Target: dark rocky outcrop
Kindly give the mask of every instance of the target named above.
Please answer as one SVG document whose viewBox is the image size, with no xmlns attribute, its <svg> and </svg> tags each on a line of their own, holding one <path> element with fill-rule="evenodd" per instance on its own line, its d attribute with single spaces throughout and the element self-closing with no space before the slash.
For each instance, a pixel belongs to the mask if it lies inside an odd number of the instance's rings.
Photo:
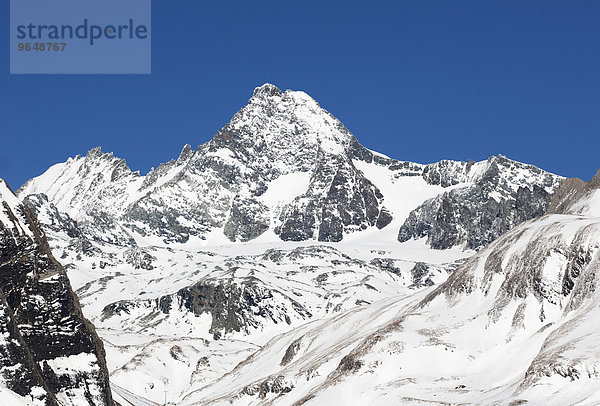
<svg viewBox="0 0 600 406">
<path fill-rule="evenodd" d="M 131 309 L 138 306 L 151 307 L 164 314 L 168 314 L 175 308 L 197 315 L 207 313 L 211 315 L 212 321 L 209 331 L 215 339 L 219 339 L 225 334 L 233 332 L 242 332 L 249 333 L 251 329 L 261 327 L 261 319 L 269 319 L 275 324 L 282 322 L 290 324 L 289 309 L 286 308 L 285 303 L 281 303 L 274 299 L 275 292 L 249 278 L 242 283 L 229 283 L 225 281 L 217 281 L 205 280 L 180 290 L 174 294 L 161 297 L 157 299 L 144 301 L 124 300 L 113 303 L 104 308 L 102 314 L 103 320 L 122 313 L 129 313 Z M 307 319 L 313 316 L 300 303 L 291 300 L 292 310 L 296 312 L 303 318 Z"/>
<path fill-rule="evenodd" d="M 552 200 L 548 208 L 548 214 L 576 214 L 584 207 L 575 208 L 574 206 L 581 202 L 583 200 L 593 191 L 600 189 L 600 169 L 590 182 L 585 182 L 578 178 L 573 178 L 567 179 L 562 182 L 554 195 Z"/>
<path fill-rule="evenodd" d="M 302 338 L 301 338 L 294 340 L 288 347 L 280 363 L 281 366 L 284 366 L 290 363 L 291 360 L 295 357 L 299 350 L 301 345 Z"/>
<path fill-rule="evenodd" d="M 268 215 L 268 208 L 260 202 L 254 199 L 244 199 L 239 197 L 234 198 L 228 221 L 224 224 L 223 232 L 232 242 L 238 239 L 243 242 L 251 240 L 259 236 L 267 230 L 270 225 Z"/>
<path fill-rule="evenodd" d="M 20 203 L 4 182 L 0 181 L 0 330 L 3 334 L 0 340 L 0 372 L 7 387 L 20 395 L 43 401 L 50 405 L 113 405 L 102 343 L 96 334 L 93 325 L 83 317 L 77 298 L 73 292 L 64 269 L 52 256 L 44 235 L 32 211 L 25 205 Z"/>
<path fill-rule="evenodd" d="M 337 158 L 338 163 L 333 165 L 330 161 L 319 166 L 313 177 L 313 181 L 307 192 L 285 207 L 280 216 L 281 225 L 274 230 L 283 241 L 300 241 L 317 237 L 318 241 L 327 241 L 334 242 L 341 241 L 346 233 L 359 230 L 363 230 L 370 226 L 385 227 L 392 219 L 391 215 L 383 205 L 383 195 L 369 180 L 348 161 L 342 158 Z"/>
</svg>

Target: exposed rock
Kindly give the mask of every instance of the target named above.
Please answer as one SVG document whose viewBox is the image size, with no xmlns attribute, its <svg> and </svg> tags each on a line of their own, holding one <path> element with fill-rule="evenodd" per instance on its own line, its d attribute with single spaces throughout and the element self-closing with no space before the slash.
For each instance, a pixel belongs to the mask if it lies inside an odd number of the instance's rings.
<svg viewBox="0 0 600 406">
<path fill-rule="evenodd" d="M 136 247 L 126 250 L 123 254 L 123 258 L 125 262 L 131 265 L 136 269 L 141 269 L 150 270 L 154 269 L 153 262 L 157 259 L 150 254 L 148 248 L 143 248 Z"/>
<path fill-rule="evenodd" d="M 43 400 L 48 404 L 75 405 L 113 405 L 102 343 L 96 334 L 93 326 L 83 316 L 77 299 L 71 288 L 64 269 L 52 256 L 44 235 L 32 211 L 25 205 L 20 203 L 4 182 L 0 180 L 0 328 L 6 338 L 0 341 L 0 372 L 8 388 L 21 395 Z"/>
<path fill-rule="evenodd" d="M 427 276 L 429 272 L 429 268 L 426 264 L 422 262 L 417 262 L 411 271 L 412 276 L 413 280 L 413 284 L 411 286 L 416 287 L 431 286 L 435 283 Z"/>
<path fill-rule="evenodd" d="M 185 310 L 197 315 L 207 313 L 211 315 L 212 319 L 211 327 L 209 331 L 215 339 L 219 339 L 225 334 L 233 332 L 242 332 L 249 333 L 251 329 L 262 327 L 261 319 L 267 319 L 276 324 L 282 322 L 289 323 L 287 303 L 278 303 L 273 296 L 273 292 L 249 279 L 241 284 L 219 281 L 202 281 L 192 286 L 181 289 L 175 294 L 148 301 L 119 301 L 105 307 L 102 312 L 104 320 L 123 313 L 129 313 L 131 308 L 140 306 L 153 308 L 167 315 L 175 305 L 178 310 Z M 300 303 L 291 300 L 292 310 L 298 313 L 299 317 L 308 319 L 312 315 Z"/>
<path fill-rule="evenodd" d="M 259 236 L 266 231 L 269 227 L 268 208 L 263 204 L 253 199 L 241 199 L 238 195 L 234 200 L 230 213 L 230 216 L 224 226 L 223 233 L 232 241 L 238 240 L 245 242 L 253 239 Z"/>
<path fill-rule="evenodd" d="M 261 382 L 247 387 L 242 390 L 242 394 L 253 396 L 257 396 L 263 400 L 269 393 L 280 394 L 284 394 L 290 392 L 294 387 L 292 384 L 288 383 L 284 376 L 280 375 L 279 376 L 271 377 Z"/>
<path fill-rule="evenodd" d="M 592 193 L 600 189 L 600 169 L 590 182 L 585 182 L 580 179 L 576 178 L 567 179 L 562 182 L 553 197 L 548 209 L 548 214 L 578 214 L 588 209 L 587 201 Z"/>
<path fill-rule="evenodd" d="M 68 237 L 73 238 L 81 237 L 81 233 L 76 222 L 68 216 L 68 214 L 59 212 L 55 205 L 49 202 L 46 194 L 33 194 L 23 198 L 23 203 L 27 205 L 34 213 L 39 220 L 43 215 L 43 225 L 53 231 L 66 233 Z"/>
<path fill-rule="evenodd" d="M 423 172 L 427 181 L 438 183 L 444 186 L 456 185 L 470 180 L 476 182 L 467 186 L 453 189 L 427 201 L 411 213 L 399 231 L 398 238 L 400 242 L 427 237 L 427 243 L 436 249 L 445 249 L 455 246 L 461 246 L 467 249 L 477 249 L 488 244 L 521 222 L 543 215 L 549 206 L 551 197 L 561 178 L 541 171 L 537 168 L 511 161 L 501 156 L 490 158 L 482 172 L 471 163 L 459 166 L 454 176 L 449 177 L 441 170 L 451 164 L 445 161 Z"/>
<path fill-rule="evenodd" d="M 301 338 L 299 338 L 291 343 L 287 349 L 280 363 L 281 366 L 284 366 L 288 364 L 294 357 L 298 352 L 300 348 L 301 342 Z"/>
</svg>

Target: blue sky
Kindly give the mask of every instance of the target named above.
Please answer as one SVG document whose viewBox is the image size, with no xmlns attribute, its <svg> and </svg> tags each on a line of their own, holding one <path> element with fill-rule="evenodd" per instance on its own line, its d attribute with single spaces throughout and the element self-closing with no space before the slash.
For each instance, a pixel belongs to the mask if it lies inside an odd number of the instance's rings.
<svg viewBox="0 0 600 406">
<path fill-rule="evenodd" d="M 153 0 L 152 23 L 152 75 L 9 75 L 8 29 L 0 30 L 3 51 L 0 55 L 0 174 L 14 189 L 54 164 L 98 145 L 126 159 L 130 167 L 143 173 L 160 163 L 176 158 L 185 142 L 195 146 L 205 142 L 246 103 L 254 88 L 268 81 L 283 89 L 305 90 L 346 125 L 363 145 L 398 159 L 427 163 L 443 159 L 480 160 L 499 153 L 562 175 L 590 179 L 600 165 L 600 1 L 334 1 L 314 0 L 292 1 L 246 0 L 242 1 Z M 9 2 L 4 0 L 0 8 L 0 25 L 8 28 Z"/>
</svg>

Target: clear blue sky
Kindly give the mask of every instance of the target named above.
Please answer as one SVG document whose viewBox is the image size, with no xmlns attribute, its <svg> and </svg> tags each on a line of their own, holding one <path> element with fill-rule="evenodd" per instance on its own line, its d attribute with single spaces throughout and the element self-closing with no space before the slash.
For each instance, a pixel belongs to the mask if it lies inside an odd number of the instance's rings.
<svg viewBox="0 0 600 406">
<path fill-rule="evenodd" d="M 328 1 L 320 0 L 286 1 L 248 0 L 241 1 L 153 0 L 153 73 L 147 76 L 37 75 L 9 75 L 8 29 L 0 30 L 0 40 L 4 49 L 0 56 L 0 174 L 14 189 L 54 164 L 98 145 L 126 159 L 131 168 L 146 173 L 151 167 L 177 156 L 185 142 L 196 146 L 209 140 L 249 98 L 254 87 L 270 81 L 280 87 L 306 91 L 347 126 L 363 145 L 398 159 L 427 163 L 442 159 L 479 160 L 498 153 L 564 175 L 590 179 L 600 166 L 600 1 Z M 0 26 L 8 28 L 9 1 L 0 3 Z"/>
</svg>

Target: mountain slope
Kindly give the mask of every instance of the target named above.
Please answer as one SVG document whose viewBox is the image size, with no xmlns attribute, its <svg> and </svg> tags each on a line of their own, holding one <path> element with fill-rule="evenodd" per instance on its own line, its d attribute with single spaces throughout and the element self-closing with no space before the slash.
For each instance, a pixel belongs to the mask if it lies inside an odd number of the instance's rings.
<svg viewBox="0 0 600 406">
<path fill-rule="evenodd" d="M 0 354 L 0 373 L 2 385 L 37 404 L 84 405 L 112 404 L 103 347 L 92 326 L 83 316 L 76 297 L 72 291 L 65 272 L 60 264 L 53 258 L 43 233 L 32 212 L 16 198 L 4 181 L 0 179 L 0 264 Z"/>
<path fill-rule="evenodd" d="M 348 311 L 329 319 L 310 323 L 275 338 L 229 373 L 211 385 L 193 390 L 181 400 L 182 404 L 206 403 L 211 404 L 321 404 L 333 401 L 344 404 L 515 404 L 598 404 L 600 384 L 600 355 L 596 344 L 600 338 L 596 326 L 600 317 L 600 297 L 596 288 L 600 274 L 600 217 L 596 216 L 598 208 L 595 198 L 598 190 L 598 174 L 591 183 L 565 182 L 550 207 L 557 207 L 565 196 L 580 196 L 570 200 L 570 214 L 549 214 L 516 227 L 472 257 L 439 286 L 404 298 L 391 299 Z"/>
</svg>

